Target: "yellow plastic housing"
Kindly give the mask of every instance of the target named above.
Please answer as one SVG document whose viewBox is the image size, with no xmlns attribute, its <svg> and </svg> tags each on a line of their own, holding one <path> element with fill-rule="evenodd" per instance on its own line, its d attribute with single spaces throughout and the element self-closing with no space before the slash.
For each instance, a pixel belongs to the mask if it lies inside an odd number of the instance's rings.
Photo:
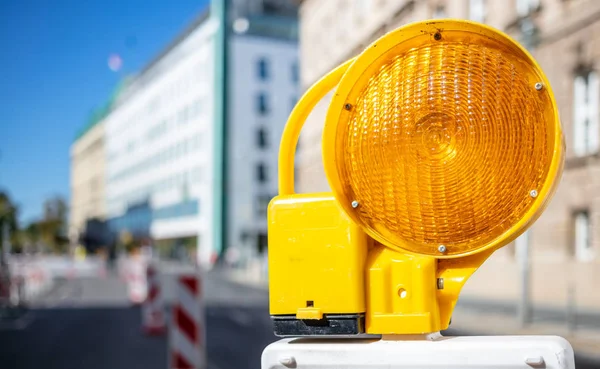
<svg viewBox="0 0 600 369">
<path fill-rule="evenodd" d="M 359 55 L 341 79 L 329 109 L 323 136 L 323 158 L 327 177 L 337 200 L 350 217 L 378 242 L 395 249 L 440 258 L 458 257 L 506 244 L 523 232 L 541 213 L 555 189 L 562 166 L 564 145 L 556 104 L 547 79 L 529 54 L 503 33 L 482 25 L 464 21 L 443 20 L 438 22 L 421 22 L 403 27 L 384 36 Z"/>
<path fill-rule="evenodd" d="M 269 273 L 270 311 L 271 315 L 286 315 L 295 314 L 298 319 L 321 319 L 324 314 L 363 313 L 365 309 L 364 269 L 367 252 L 367 238 L 363 231 L 341 210 L 331 193 L 278 195 L 271 201 L 268 211 Z"/>
<path fill-rule="evenodd" d="M 375 245 L 369 254 L 367 265 L 367 298 L 366 332 L 377 334 L 419 334 L 438 331 L 447 328 L 447 322 L 440 321 L 440 313 L 436 295 L 437 290 L 435 282 L 437 270 L 437 260 L 431 257 L 403 254 L 381 245 Z"/>
</svg>

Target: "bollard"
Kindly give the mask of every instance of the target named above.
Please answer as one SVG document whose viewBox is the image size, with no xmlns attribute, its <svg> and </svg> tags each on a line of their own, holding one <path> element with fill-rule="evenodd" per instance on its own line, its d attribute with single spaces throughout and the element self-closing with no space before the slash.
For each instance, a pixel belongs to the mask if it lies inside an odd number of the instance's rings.
<svg viewBox="0 0 600 369">
<path fill-rule="evenodd" d="M 105 260 L 100 260 L 98 270 L 98 277 L 102 279 L 108 278 L 107 277 L 108 273 L 107 268 L 107 261 Z"/>
<path fill-rule="evenodd" d="M 145 300 L 142 306 L 142 327 L 144 332 L 149 335 L 163 335 L 166 329 L 165 319 L 162 302 L 162 294 L 160 286 L 160 275 L 157 267 L 151 263 L 149 263 L 146 272 L 146 276 L 148 287 L 148 292 Z"/>
<path fill-rule="evenodd" d="M 202 294 L 202 285 L 200 275 L 193 273 L 182 275 L 177 279 L 176 287 L 177 291 L 176 300 L 173 306 L 172 313 L 172 320 L 170 326 L 169 349 L 169 368 L 174 369 L 181 369 L 185 368 L 202 369 L 206 368 L 206 357 L 204 325 L 204 312 Z"/>
<path fill-rule="evenodd" d="M 134 304 L 139 304 L 143 303 L 146 298 L 147 294 L 146 267 L 146 264 L 142 261 L 137 259 L 129 262 L 127 267 L 126 276 L 127 283 L 130 301 Z"/>
</svg>

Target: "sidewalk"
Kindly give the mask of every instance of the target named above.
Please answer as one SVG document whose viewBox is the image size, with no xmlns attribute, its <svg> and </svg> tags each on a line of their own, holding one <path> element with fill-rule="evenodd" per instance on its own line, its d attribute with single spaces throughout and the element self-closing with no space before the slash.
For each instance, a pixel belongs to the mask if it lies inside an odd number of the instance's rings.
<svg viewBox="0 0 600 369">
<path fill-rule="evenodd" d="M 600 363 L 600 312 L 588 311 L 577 311 L 575 315 L 577 324 L 576 329 L 570 329 L 566 321 L 566 314 L 563 308 L 551 307 L 534 307 L 532 323 L 523 328 L 519 326 L 516 303 L 508 301 L 494 301 L 477 299 L 470 296 L 465 296 L 460 298 L 452 319 L 452 324 L 448 333 L 455 334 L 482 335 L 556 335 L 566 338 L 571 344 L 577 354 Z M 268 290 L 268 281 L 266 277 L 255 271 L 241 270 L 227 270 L 226 275 L 230 281 L 251 287 Z"/>
<path fill-rule="evenodd" d="M 533 322 L 524 328 L 520 327 L 516 315 L 511 315 L 494 312 L 487 312 L 479 311 L 466 307 L 457 306 L 454 312 L 450 329 L 450 333 L 455 334 L 482 335 L 555 335 L 560 336 L 568 340 L 571 344 L 576 354 L 600 362 L 600 329 L 596 328 L 590 328 L 580 324 L 575 330 L 569 329 L 565 321 L 542 320 L 535 316 Z"/>
<path fill-rule="evenodd" d="M 462 296 L 459 301 L 453 315 L 451 329 L 469 334 L 490 335 L 556 335 L 566 338 L 571 344 L 578 355 L 584 356 L 600 363 L 600 311 L 582 310 L 573 311 L 571 319 L 572 321 L 569 325 L 566 307 L 546 306 L 532 306 L 531 323 L 524 327 L 520 326 L 517 316 L 517 303 L 512 301 L 495 301 L 478 299 L 471 296 Z"/>
<path fill-rule="evenodd" d="M 245 285 L 250 287 L 268 290 L 268 277 L 258 269 L 238 269 L 226 268 L 221 271 L 227 278 L 233 282 Z"/>
</svg>

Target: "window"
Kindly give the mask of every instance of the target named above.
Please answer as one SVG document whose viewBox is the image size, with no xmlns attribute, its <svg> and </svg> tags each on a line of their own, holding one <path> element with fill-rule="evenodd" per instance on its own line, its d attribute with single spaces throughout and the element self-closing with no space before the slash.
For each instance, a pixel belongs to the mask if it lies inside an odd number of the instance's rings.
<svg viewBox="0 0 600 369">
<path fill-rule="evenodd" d="M 268 144 L 267 130 L 263 127 L 261 127 L 257 132 L 257 143 L 258 147 L 262 149 L 267 148 Z"/>
<path fill-rule="evenodd" d="M 523 17 L 528 15 L 539 7 L 539 0 L 516 0 L 516 8 L 517 14 L 518 16 Z"/>
<path fill-rule="evenodd" d="M 578 261 L 590 261 L 593 257 L 590 235 L 591 230 L 588 211 L 580 211 L 575 213 L 574 218 L 574 228 L 575 256 Z"/>
<path fill-rule="evenodd" d="M 299 79 L 299 69 L 298 62 L 294 62 L 293 64 L 292 62 L 291 73 L 291 78 L 293 83 L 298 83 Z"/>
<path fill-rule="evenodd" d="M 576 156 L 583 156 L 597 152 L 599 147 L 599 129 L 598 116 L 599 114 L 598 105 L 600 101 L 600 85 L 597 73 L 593 71 L 592 72 L 576 75 L 574 82 L 574 97 L 573 110 L 574 108 L 573 127 L 574 151 Z"/>
<path fill-rule="evenodd" d="M 445 7 L 442 5 L 437 5 L 433 12 L 432 18 L 436 19 L 437 18 L 445 18 L 446 16 Z"/>
<path fill-rule="evenodd" d="M 194 138 L 194 144 L 193 144 L 195 149 L 199 149 L 201 147 L 202 143 L 202 138 L 201 134 L 197 134 Z"/>
<path fill-rule="evenodd" d="M 267 169 L 265 164 L 263 163 L 259 163 L 256 168 L 257 172 L 257 178 L 258 182 L 263 183 L 265 183 L 267 180 Z"/>
<path fill-rule="evenodd" d="M 184 140 L 183 142 L 182 140 L 183 154 L 183 155 L 187 155 L 188 153 L 188 146 L 189 142 L 188 140 Z"/>
<path fill-rule="evenodd" d="M 188 120 L 189 110 L 189 106 L 186 106 L 180 111 L 179 116 L 179 121 L 180 123 L 184 123 Z"/>
<path fill-rule="evenodd" d="M 269 79 L 269 64 L 266 58 L 260 58 L 257 65 L 258 67 L 258 76 L 260 80 L 265 81 Z"/>
<path fill-rule="evenodd" d="M 486 0 L 470 0 L 469 7 L 469 19 L 478 22 L 485 22 L 486 18 Z"/>
<path fill-rule="evenodd" d="M 267 211 L 268 205 L 272 197 L 271 196 L 263 195 L 259 195 L 257 199 L 257 207 L 256 211 L 259 216 L 263 216 L 266 215 Z"/>
<path fill-rule="evenodd" d="M 196 117 L 200 115 L 202 108 L 200 99 L 196 99 L 198 100 L 195 100 L 191 108 L 190 109 L 192 113 L 191 112 L 191 116 L 195 118 Z"/>
<path fill-rule="evenodd" d="M 202 168 L 198 166 L 196 167 L 194 167 L 190 174 L 191 179 L 190 181 L 197 184 L 197 183 L 201 183 L 203 182 L 203 178 L 202 173 L 203 175 Z"/>
<path fill-rule="evenodd" d="M 268 238 L 267 233 L 261 232 L 259 233 L 258 233 L 256 237 L 257 245 L 257 249 L 258 253 L 262 255 L 266 255 L 266 251 L 268 248 Z"/>
<path fill-rule="evenodd" d="M 269 111 L 268 101 L 268 97 L 266 93 L 264 92 L 260 92 L 257 96 L 257 109 L 260 115 L 266 115 Z"/>
</svg>

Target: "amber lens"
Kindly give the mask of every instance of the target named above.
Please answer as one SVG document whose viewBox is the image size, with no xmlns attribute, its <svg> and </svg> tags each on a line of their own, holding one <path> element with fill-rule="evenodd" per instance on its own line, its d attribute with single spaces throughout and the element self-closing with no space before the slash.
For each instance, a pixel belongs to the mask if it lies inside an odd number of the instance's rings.
<svg viewBox="0 0 600 369">
<path fill-rule="evenodd" d="M 485 246 L 508 230 L 523 218 L 545 187 L 553 184 L 547 178 L 554 152 L 556 112 L 547 89 L 538 85 L 541 75 L 518 47 L 468 32 L 449 31 L 440 36 L 424 35 L 399 44 L 378 57 L 356 81 L 341 112 L 335 135 L 335 164 L 342 193 L 336 194 L 340 200 L 353 204 L 353 217 L 385 244 L 428 255 L 460 255 Z"/>
</svg>

